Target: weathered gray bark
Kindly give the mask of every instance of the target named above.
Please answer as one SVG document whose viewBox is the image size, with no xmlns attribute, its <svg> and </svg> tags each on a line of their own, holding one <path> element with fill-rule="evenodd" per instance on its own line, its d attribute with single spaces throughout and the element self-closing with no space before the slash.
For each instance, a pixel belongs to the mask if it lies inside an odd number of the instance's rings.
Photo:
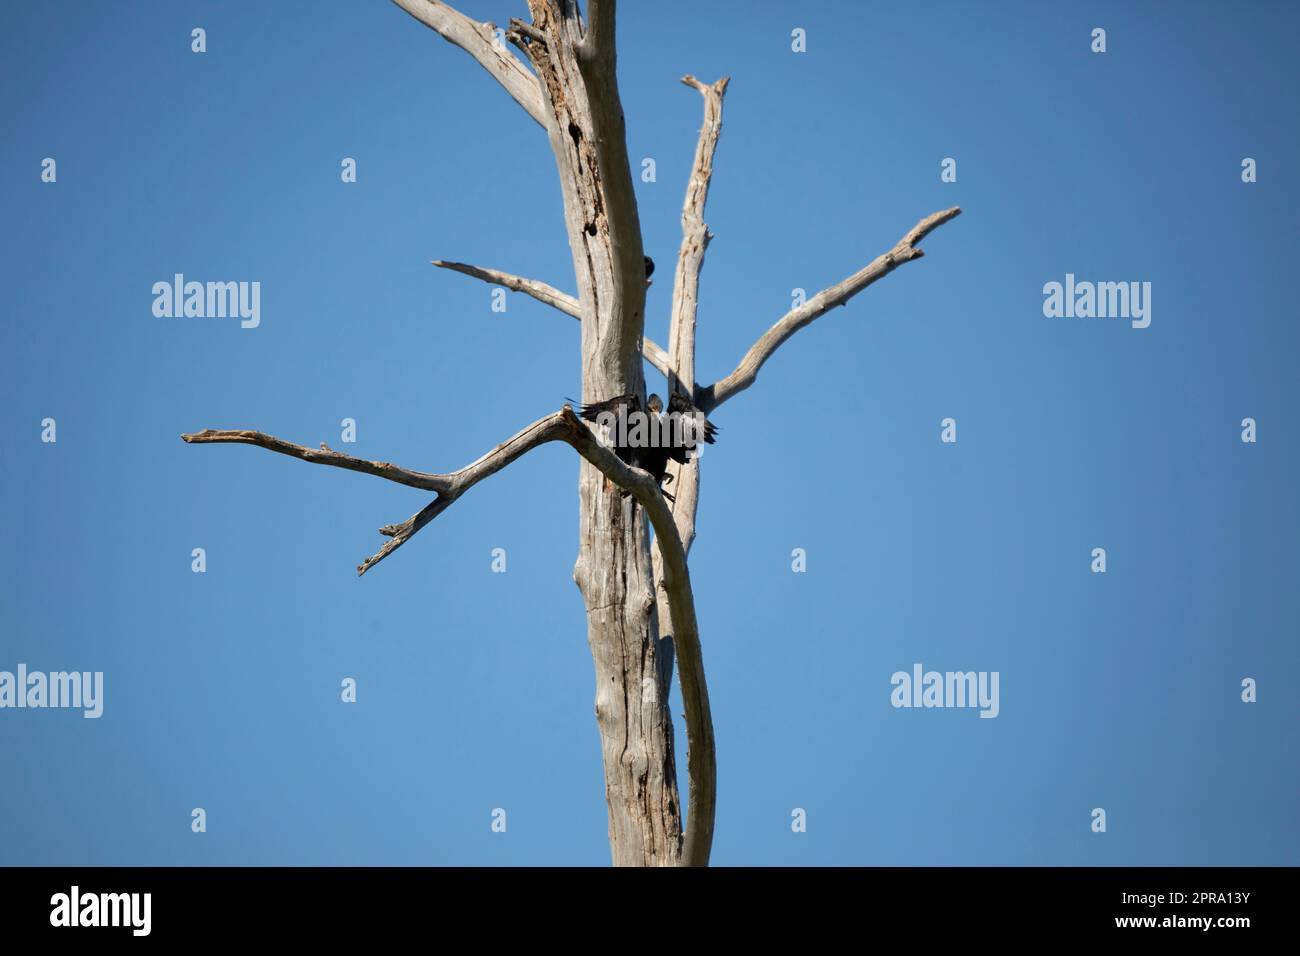
<svg viewBox="0 0 1300 956">
<path fill-rule="evenodd" d="M 538 420 L 463 469 L 439 475 L 294 444 L 254 430 L 209 430 L 182 436 L 189 443 L 246 443 L 308 461 L 358 471 L 436 493 L 436 498 L 409 519 L 379 529 L 390 540 L 357 568 L 362 575 L 401 546 L 469 489 L 541 443 L 562 440 L 579 452 L 579 549 L 573 576 L 583 595 L 596 680 L 595 709 L 602 748 L 612 861 L 618 865 L 707 865 L 710 855 L 716 800 L 716 760 L 711 716 L 687 556 L 695 535 L 700 462 L 673 468 L 675 503 L 671 509 L 651 476 L 621 462 L 568 407 Z M 751 385 L 765 361 L 795 332 L 905 262 L 922 257 L 917 242 L 961 210 L 943 210 L 924 219 L 887 253 L 781 318 L 751 347 L 733 373 L 706 389 L 695 384 L 695 335 L 699 278 L 711 234 L 703 219 L 728 79 L 709 85 L 684 77 L 704 98 L 704 117 L 682 214 L 682 241 L 676 264 L 667 351 L 643 336 L 646 284 L 640 230 L 616 77 L 614 0 L 589 0 L 585 23 L 574 0 L 528 0 L 532 23 L 513 20 L 505 36 L 523 52 L 533 69 L 511 54 L 493 25 L 474 21 L 437 0 L 394 0 L 401 8 L 474 57 L 547 132 L 560 180 L 578 295 L 573 297 L 544 282 L 466 264 L 436 260 L 434 264 L 527 294 L 580 320 L 584 401 L 598 401 L 629 392 L 644 394 L 643 358 L 707 413 Z M 689 796 L 685 833 L 674 764 L 673 727 L 668 707 L 674 659 L 678 662 L 687 733 Z M 656 533 L 652 549 L 647 519 Z"/>
<path fill-rule="evenodd" d="M 681 81 L 700 92 L 704 99 L 704 115 L 682 211 L 682 239 L 676 263 L 670 318 L 667 380 L 671 389 L 694 399 L 695 361 L 695 337 L 699 279 L 711 234 L 703 218 L 712 174 L 712 166 L 722 125 L 722 102 L 729 80 L 725 77 L 708 86 L 688 74 Z M 689 652 L 681 655 L 683 697 L 695 692 L 699 695 L 685 707 L 689 738 L 702 744 L 688 749 L 691 808 L 688 856 L 707 858 L 712 839 L 716 793 L 716 754 L 707 692 L 699 693 L 696 689 L 705 687 L 703 674 L 693 674 L 694 662 L 703 655 Z M 695 536 L 701 463 L 698 459 L 685 466 L 669 463 L 675 501 L 672 506 L 674 521 L 684 553 L 688 555 Z M 661 635 L 661 682 L 671 685 L 674 646 L 689 639 L 671 629 Z M 666 587 L 657 590 L 657 612 L 660 622 L 670 621 L 670 600 Z M 654 581 L 664 582 L 662 551 L 656 550 L 653 556 Z"/>
<path fill-rule="evenodd" d="M 551 144 L 559 175 L 581 310 L 583 397 L 586 402 L 644 390 L 641 355 L 646 284 L 640 228 L 616 77 L 613 3 L 590 2 L 585 29 L 575 4 L 549 0 L 528 0 L 533 23 L 524 31 L 516 20 L 510 37 L 527 53 L 541 82 Z M 595 710 L 602 746 L 612 859 L 616 865 L 675 865 L 681 854 L 682 825 L 672 745 L 668 694 L 657 659 L 659 647 L 649 533 L 642 513 L 586 461 L 579 476 L 579 551 L 573 575 L 586 603 L 588 639 L 595 667 Z"/>
</svg>

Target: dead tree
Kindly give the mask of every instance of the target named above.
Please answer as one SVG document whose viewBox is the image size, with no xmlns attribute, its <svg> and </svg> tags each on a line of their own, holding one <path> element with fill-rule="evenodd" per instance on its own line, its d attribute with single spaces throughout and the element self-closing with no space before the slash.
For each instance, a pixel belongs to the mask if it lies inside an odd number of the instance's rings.
<svg viewBox="0 0 1300 956">
<path fill-rule="evenodd" d="M 379 529 L 390 540 L 357 568 L 362 575 L 396 550 L 473 486 L 540 444 L 562 440 L 580 454 L 580 537 L 574 577 L 586 604 L 588 637 L 596 672 L 595 710 L 602 746 L 612 859 L 616 865 L 706 865 L 710 856 L 716 796 L 714 739 L 687 558 L 695 534 L 700 462 L 673 467 L 675 503 L 670 507 L 651 476 L 622 462 L 567 406 L 538 420 L 469 465 L 447 474 L 421 472 L 295 444 L 252 430 L 210 430 L 181 436 L 190 443 L 229 442 L 252 444 L 306 461 L 359 471 L 436 494 L 433 500 L 407 520 Z M 757 339 L 730 375 L 707 387 L 695 383 L 695 334 L 699 278 L 711 234 L 703 219 L 728 80 L 705 84 L 688 75 L 681 81 L 704 96 L 704 117 L 682 213 L 682 239 L 676 263 L 667 349 L 643 337 L 646 281 L 642 242 L 615 67 L 615 0 L 587 0 L 585 20 L 575 0 L 529 0 L 530 24 L 513 18 L 507 31 L 477 22 L 436 0 L 394 0 L 401 8 L 476 59 L 547 133 L 557 166 L 578 294 L 574 298 L 543 282 L 472 265 L 438 260 L 433 264 L 529 295 L 580 320 L 584 402 L 632 392 L 644 396 L 643 358 L 707 414 L 753 384 L 764 363 L 794 333 L 899 266 L 921 257 L 920 240 L 961 212 L 955 207 L 927 216 L 864 268 L 788 312 Z M 680 677 L 688 745 L 689 803 L 683 832 L 668 701 L 675 652 Z M 523 54 L 517 56 L 501 41 L 502 35 Z"/>
</svg>

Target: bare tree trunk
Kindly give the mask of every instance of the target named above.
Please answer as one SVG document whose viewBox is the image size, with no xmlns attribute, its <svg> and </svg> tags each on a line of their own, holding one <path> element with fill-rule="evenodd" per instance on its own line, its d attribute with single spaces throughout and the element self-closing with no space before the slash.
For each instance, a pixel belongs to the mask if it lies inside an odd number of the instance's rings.
<svg viewBox="0 0 1300 956">
<path fill-rule="evenodd" d="M 581 306 L 583 395 L 586 402 L 644 390 L 641 351 L 646 283 L 640 229 L 615 72 L 613 5 L 593 1 L 585 28 L 572 1 L 529 0 L 533 21 L 527 28 L 515 21 L 512 38 L 530 57 L 541 83 L 551 143 L 562 187 L 566 222 Z M 682 825 L 672 746 L 672 725 L 663 671 L 658 665 L 657 619 L 648 530 L 644 513 L 585 460 L 579 478 L 580 536 L 574 578 L 584 597 L 596 681 L 595 710 L 602 746 L 612 859 L 616 865 L 677 865 L 681 852 Z"/>
<path fill-rule="evenodd" d="M 615 865 L 677 865 L 681 852 L 681 817 L 672 746 L 672 725 L 667 706 L 671 670 L 660 668 L 656 660 L 659 649 L 647 533 L 642 518 L 630 519 L 629 508 L 606 484 L 602 475 L 584 461 L 580 489 L 582 514 L 580 550 L 574 573 L 587 605 L 588 639 L 595 667 L 596 689 L 595 711 L 601 739 L 612 859 Z"/>
</svg>

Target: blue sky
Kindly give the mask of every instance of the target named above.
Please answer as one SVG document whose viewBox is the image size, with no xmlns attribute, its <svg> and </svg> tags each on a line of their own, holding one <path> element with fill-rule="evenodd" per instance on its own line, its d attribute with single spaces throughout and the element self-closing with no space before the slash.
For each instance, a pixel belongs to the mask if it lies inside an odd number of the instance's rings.
<svg viewBox="0 0 1300 956">
<path fill-rule="evenodd" d="M 956 204 L 966 212 L 925 241 L 927 254 L 797 335 L 714 420 L 725 430 L 705 457 L 698 538 L 691 561 L 719 750 L 715 864 L 1295 864 L 1298 857 L 1296 330 L 1292 276 L 1297 255 L 1296 8 L 1278 4 L 662 3 L 621 9 L 619 67 L 632 161 L 654 157 L 658 181 L 637 184 L 645 246 L 664 272 L 649 292 L 647 334 L 664 340 L 680 208 L 702 106 L 679 76 L 732 77 L 707 218 L 714 232 L 700 294 L 698 379 L 720 379 L 801 288 L 815 293 L 888 249 L 923 215 Z M 544 134 L 471 60 L 390 4 L 67 3 L 15 6 L 0 39 L 5 320 L 1 325 L 0 669 L 104 671 L 104 714 L 0 709 L 0 864 L 604 864 L 610 858 L 582 601 L 575 585 L 578 462 L 566 446 L 542 447 L 472 492 L 362 580 L 353 568 L 384 541 L 375 531 L 422 508 L 425 493 L 243 447 L 183 445 L 182 431 L 239 426 L 338 449 L 341 419 L 357 420 L 355 454 L 441 472 L 467 463 L 580 389 L 578 323 L 517 294 L 496 314 L 488 286 L 429 266 L 436 257 L 490 265 L 573 290 L 558 184 Z M 890 707 L 891 673 L 925 668 L 1000 672 L 1000 715 Z M 180 272 L 193 279 L 261 282 L 261 324 L 154 317 L 150 287 Z M 1152 282 L 1152 323 L 1044 317 L 1042 287 L 1065 278 Z M 472 0 L 463 11 L 502 23 L 524 4 Z M 339 683 L 356 678 L 358 703 L 340 703 Z M 206 28 L 208 53 L 189 51 L 193 27 Z M 1240 701 L 1242 678 L 1258 680 L 1258 703 Z M 957 444 L 939 442 L 944 417 L 957 419 Z M 1257 159 L 1258 183 L 1241 182 L 1242 157 Z M 190 832 L 191 808 L 207 810 L 207 833 Z M 342 158 L 357 159 L 358 182 L 340 182 Z M 42 158 L 57 159 L 57 183 L 40 182 Z M 1089 572 L 1094 547 L 1107 549 L 1106 574 Z M 1090 832 L 1092 808 L 1106 808 L 1107 833 Z M 939 181 L 943 158 L 957 159 L 957 183 Z M 807 573 L 791 573 L 791 549 L 806 549 Z M 1258 421 L 1257 443 L 1239 440 L 1245 416 Z M 807 30 L 807 53 L 790 51 L 793 28 Z M 507 809 L 507 833 L 490 832 L 495 807 Z M 206 549 L 207 573 L 190 572 L 194 547 Z M 790 831 L 794 807 L 807 810 L 807 833 Z M 57 420 L 57 443 L 40 442 L 44 418 Z M 1097 26 L 1107 29 L 1107 53 L 1089 51 Z M 507 574 L 489 568 L 496 547 L 507 549 Z"/>
</svg>

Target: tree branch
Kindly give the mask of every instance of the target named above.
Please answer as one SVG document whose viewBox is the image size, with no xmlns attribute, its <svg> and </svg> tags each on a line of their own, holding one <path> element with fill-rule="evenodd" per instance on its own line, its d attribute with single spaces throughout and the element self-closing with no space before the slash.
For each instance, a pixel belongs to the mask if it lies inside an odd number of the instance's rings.
<svg viewBox="0 0 1300 956">
<path fill-rule="evenodd" d="M 389 555 L 480 480 L 500 470 L 537 445 L 560 437 L 559 429 L 550 416 L 532 424 L 476 461 L 453 473 L 435 474 L 412 471 L 384 462 L 367 461 L 329 450 L 323 443 L 319 451 L 255 431 L 239 430 L 207 430 L 180 436 L 188 443 L 241 443 L 250 444 L 313 463 L 329 465 L 378 476 L 409 486 L 438 492 L 438 498 L 402 524 L 385 526 L 379 532 L 391 538 L 380 551 L 363 561 L 357 568 L 359 576 Z"/>
<path fill-rule="evenodd" d="M 678 391 L 694 400 L 695 384 L 696 325 L 699 279 L 711 235 L 703 218 L 722 121 L 722 102 L 729 80 L 725 77 L 708 86 L 689 74 L 681 79 L 704 96 L 704 116 L 682 210 L 682 238 L 675 271 L 669 332 L 669 391 Z M 680 658 L 679 670 L 683 699 L 698 695 L 704 686 L 701 654 L 697 635 L 679 633 L 678 602 L 684 599 L 673 586 L 675 550 L 679 546 L 684 560 L 694 541 L 701 465 L 698 460 L 688 465 L 670 465 L 675 499 L 672 510 L 675 535 L 665 536 L 656 531 L 656 547 L 652 555 L 653 576 L 656 583 L 657 613 L 664 642 L 657 658 L 665 687 L 670 684 L 674 657 Z M 690 808 L 682 860 L 689 865 L 707 865 L 712 833 L 714 792 L 696 793 L 696 779 L 712 779 L 713 767 L 703 770 L 690 765 Z M 688 762 L 695 760 L 698 753 L 705 753 L 711 762 L 714 758 L 711 719 L 706 719 L 702 727 L 692 728 L 688 719 Z M 686 710 L 708 714 L 707 690 L 702 701 Z M 710 802 L 707 814 L 695 808 L 706 799 Z M 695 739 L 707 733 L 707 746 L 697 745 Z"/>
<path fill-rule="evenodd" d="M 736 369 L 725 378 L 697 393 L 696 405 L 707 413 L 753 384 L 761 367 L 783 343 L 796 332 L 836 306 L 844 305 L 855 295 L 902 264 L 923 257 L 923 251 L 916 245 L 934 229 L 959 215 L 960 208 L 955 207 L 932 214 L 921 220 L 888 252 L 880 256 L 854 275 L 822 291 L 788 313 L 759 338 L 742 359 Z"/>
<path fill-rule="evenodd" d="M 714 159 L 722 125 L 722 106 L 729 79 L 725 76 L 710 86 L 687 74 L 680 82 L 697 90 L 704 97 L 704 115 L 681 214 L 682 238 L 675 271 L 669 332 L 669 390 L 679 392 L 694 401 L 697 389 L 695 383 L 696 329 L 699 281 L 707 247 L 712 237 L 704 218 Z M 670 464 L 675 498 L 673 509 L 678 531 L 687 554 L 694 540 L 701 465 L 696 461 L 685 465 Z M 656 578 L 660 577 L 661 561 L 656 554 L 654 567 Z M 661 603 L 660 618 L 665 617 Z"/>
<path fill-rule="evenodd" d="M 454 271 L 479 279 L 490 284 L 499 285 L 514 291 L 522 292 L 581 321 L 581 304 L 577 299 L 539 280 L 525 278 L 493 269 L 462 263 L 439 260 L 432 260 L 435 266 Z M 644 358 L 654 367 L 667 377 L 670 373 L 667 352 L 651 339 L 643 337 L 642 348 Z"/>
<path fill-rule="evenodd" d="M 534 42 L 543 44 L 547 43 L 547 36 L 531 24 L 516 18 L 510 18 L 510 29 L 506 35 L 508 39 L 526 53 L 528 44 Z"/>
<path fill-rule="evenodd" d="M 512 54 L 495 40 L 493 25 L 475 21 L 439 0 L 393 0 L 398 6 L 436 32 L 445 40 L 461 48 L 470 55 L 488 72 L 493 75 L 511 97 L 543 128 L 547 128 L 547 113 L 537 78 Z"/>
<path fill-rule="evenodd" d="M 668 379 L 671 368 L 668 355 L 663 349 L 652 340 L 643 336 L 642 341 L 643 358 Z"/>
<path fill-rule="evenodd" d="M 588 0 L 586 30 L 578 49 L 579 55 L 590 60 L 595 60 L 603 56 L 613 57 L 615 41 L 615 0 Z"/>
<path fill-rule="evenodd" d="M 432 260 L 433 265 L 479 279 L 490 284 L 499 285 L 514 291 L 522 292 L 575 318 L 581 320 L 581 305 L 577 299 L 541 281 L 521 277 L 494 269 L 474 266 L 469 264 L 440 260 Z"/>
<path fill-rule="evenodd" d="M 689 398 L 694 396 L 695 372 L 695 337 L 699 282 L 707 247 L 712 236 L 703 218 L 712 174 L 712 166 L 722 125 L 722 105 L 729 78 L 724 77 L 708 86 L 688 74 L 681 82 L 697 90 L 704 97 L 704 115 L 682 211 L 682 238 L 675 271 L 669 334 L 670 386 Z"/>
<path fill-rule="evenodd" d="M 249 443 L 306 461 L 334 466 L 380 476 L 406 485 L 437 491 L 439 497 L 405 522 L 380 529 L 392 539 L 381 550 L 358 567 L 358 575 L 377 564 L 480 481 L 501 470 L 533 448 L 552 441 L 563 440 L 614 483 L 629 491 L 642 507 L 654 528 L 665 569 L 663 585 L 669 594 L 673 629 L 681 670 L 688 739 L 689 811 L 683 858 L 690 865 L 706 865 L 711 841 L 716 801 L 716 762 L 713 732 L 696 617 L 685 552 L 671 513 L 656 481 L 648 473 L 624 464 L 566 404 L 561 410 L 534 422 L 472 463 L 450 474 L 437 474 L 409 471 L 390 464 L 362 460 L 323 448 L 318 451 L 251 430 L 209 430 L 181 435 L 187 443 Z"/>
<path fill-rule="evenodd" d="M 378 531 L 391 539 L 379 551 L 365 559 L 357 568 L 358 576 L 364 575 L 368 570 L 388 556 L 449 506 L 455 499 L 440 495 L 410 518 L 400 524 L 383 526 Z"/>
<path fill-rule="evenodd" d="M 451 487 L 451 476 L 431 474 L 405 469 L 387 462 L 370 461 L 353 457 L 330 449 L 322 442 L 319 450 L 285 441 L 258 431 L 206 429 L 200 432 L 183 434 L 182 439 L 188 443 L 239 443 L 250 444 L 313 463 L 337 467 L 377 476 L 411 487 L 443 493 Z"/>
</svg>

